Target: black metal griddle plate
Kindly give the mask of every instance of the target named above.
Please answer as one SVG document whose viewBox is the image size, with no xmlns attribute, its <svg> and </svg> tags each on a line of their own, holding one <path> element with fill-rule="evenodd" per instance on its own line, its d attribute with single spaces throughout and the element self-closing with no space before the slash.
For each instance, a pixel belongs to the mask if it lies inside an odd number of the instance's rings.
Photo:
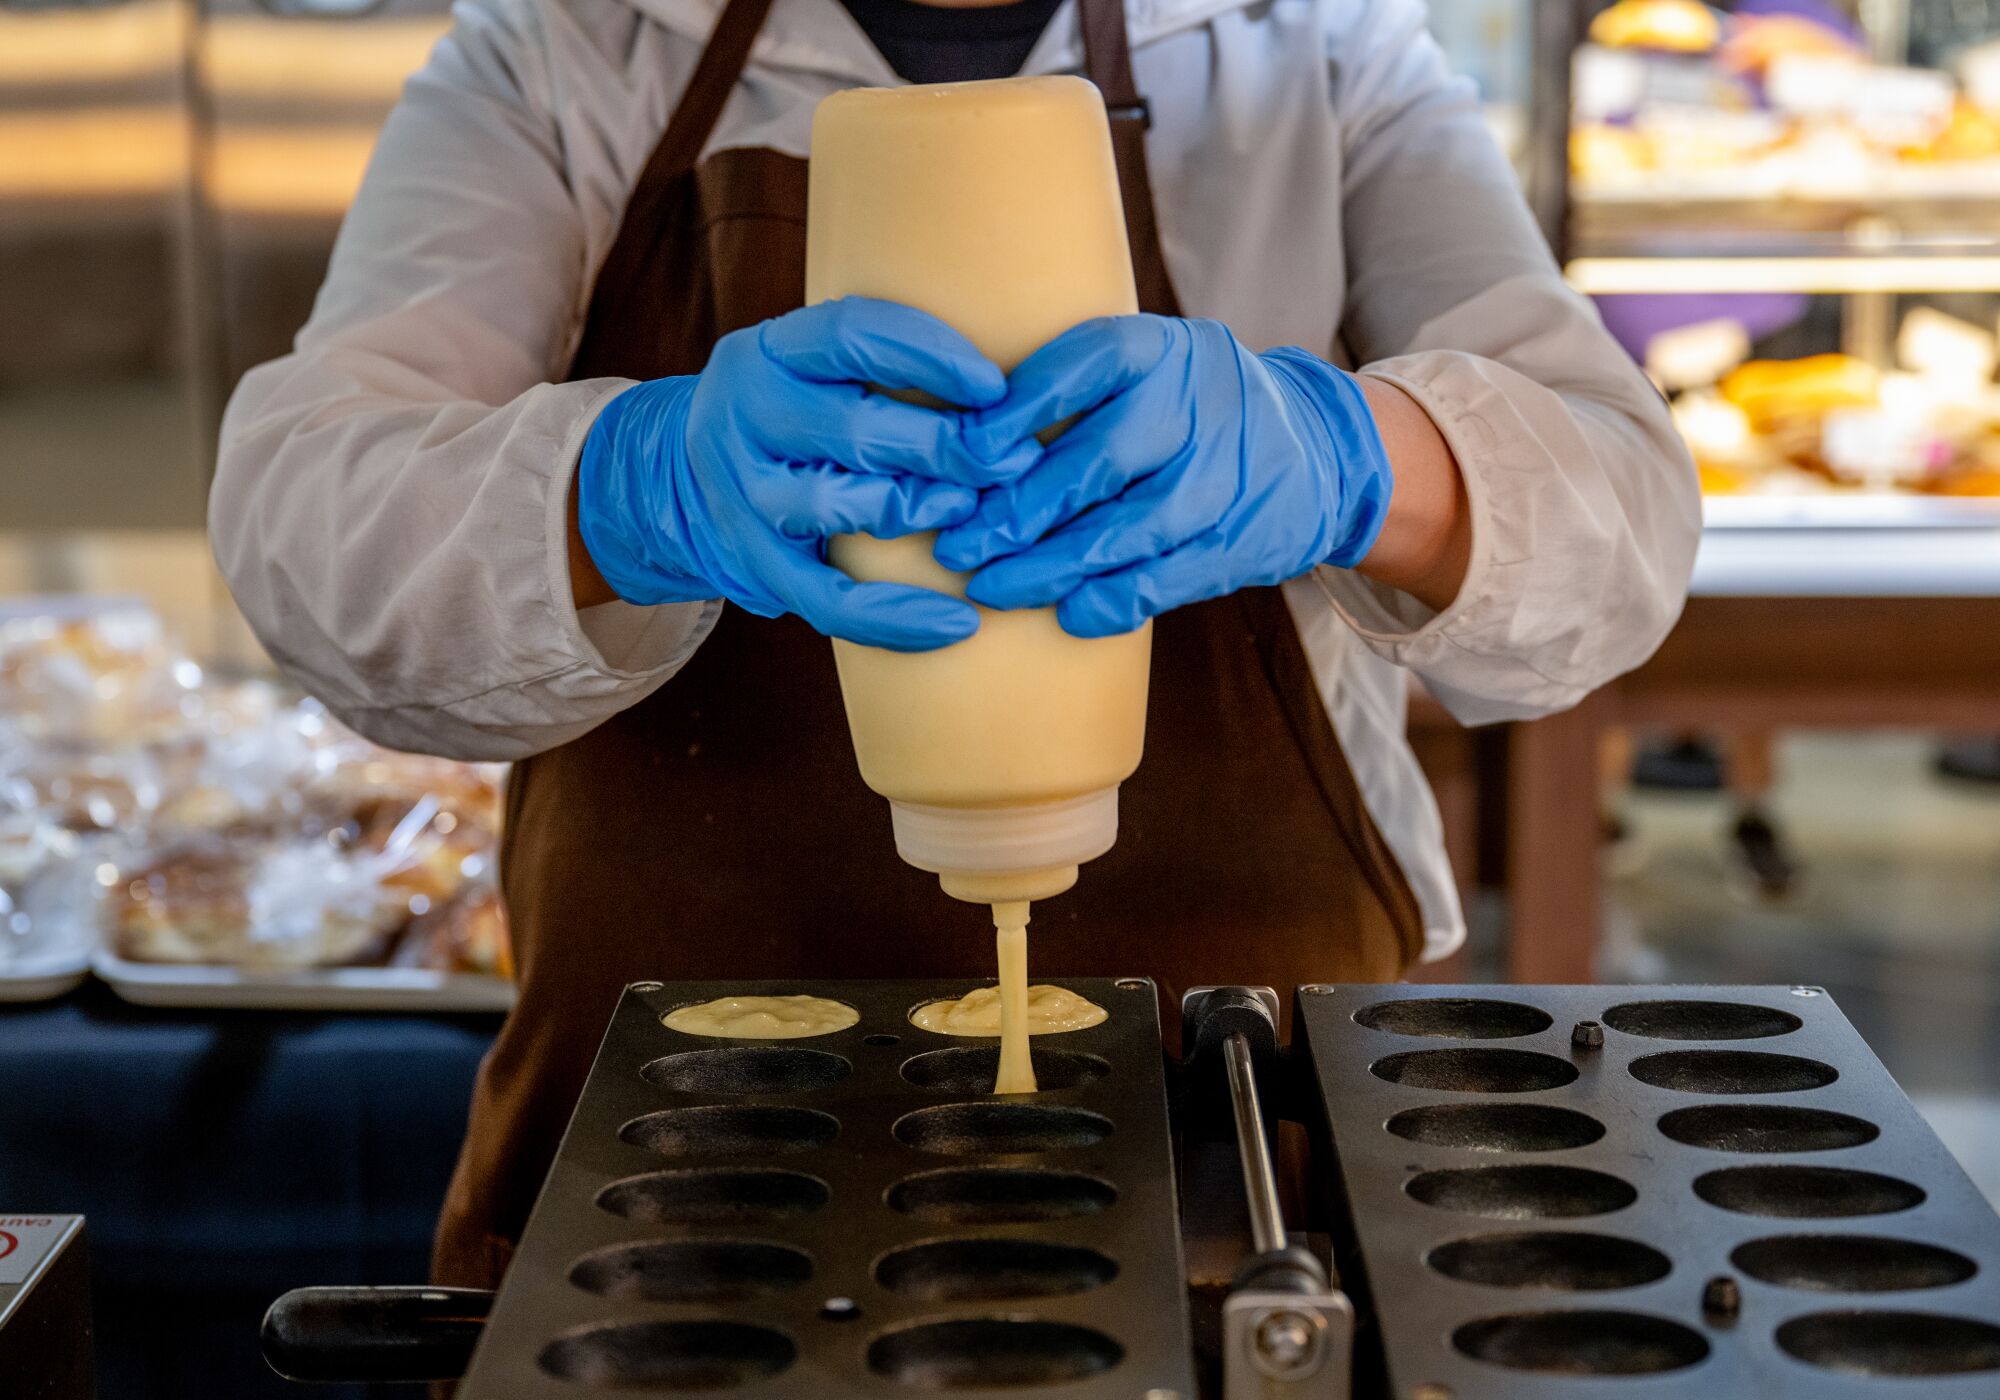
<svg viewBox="0 0 2000 1400">
<path fill-rule="evenodd" d="M 469 1400 L 571 1400 L 593 1393 L 713 1393 L 820 1400 L 964 1390 L 1065 1400 L 1193 1400 L 1189 1332 L 1155 991 L 1150 981 L 1089 979 L 1064 983 L 1111 1012 L 1103 1026 L 1035 1040 L 1044 1093 L 1000 1099 L 989 1094 L 996 1042 L 934 1035 L 908 1023 L 913 1007 L 967 991 L 966 983 L 914 982 L 640 984 L 623 995 L 460 1393 Z M 856 1008 L 860 1023 L 834 1035 L 787 1041 L 720 1040 L 668 1031 L 659 1018 L 676 1007 L 728 995 L 823 995 Z"/>
<path fill-rule="evenodd" d="M 1665 987 L 1338 987 L 1299 995 L 1299 1016 L 1337 1156 L 1347 1215 L 1349 1287 L 1359 1291 L 1396 1400 L 1731 1400 L 1795 1396 L 1823 1400 L 1922 1395 L 1927 1400 L 2000 1397 L 2000 1221 L 1828 996 L 1816 989 Z M 1573 1048 L 1573 1026 L 1586 1019 L 1603 1026 L 1602 1048 Z"/>
</svg>

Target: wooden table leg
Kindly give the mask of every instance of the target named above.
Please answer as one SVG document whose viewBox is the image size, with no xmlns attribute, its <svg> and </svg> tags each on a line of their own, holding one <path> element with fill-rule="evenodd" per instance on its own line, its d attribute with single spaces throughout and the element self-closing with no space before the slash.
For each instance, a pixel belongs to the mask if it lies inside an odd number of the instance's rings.
<svg viewBox="0 0 2000 1400">
<path fill-rule="evenodd" d="M 1512 727 L 1508 755 L 1508 928 L 1506 962 L 1509 979 L 1518 983 L 1585 983 L 1593 981 L 1601 917 L 1598 740 L 1606 706 L 1602 696 L 1593 696 L 1571 711 Z"/>
</svg>

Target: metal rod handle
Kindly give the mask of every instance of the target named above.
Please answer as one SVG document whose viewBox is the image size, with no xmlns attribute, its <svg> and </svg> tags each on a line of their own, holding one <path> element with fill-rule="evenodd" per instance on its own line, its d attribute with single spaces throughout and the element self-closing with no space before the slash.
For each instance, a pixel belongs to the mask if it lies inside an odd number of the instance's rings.
<svg viewBox="0 0 2000 1400">
<path fill-rule="evenodd" d="M 1263 1123 L 1249 1042 L 1241 1032 L 1234 1032 L 1224 1041 L 1223 1049 L 1255 1252 L 1266 1255 L 1284 1249 L 1288 1242 L 1273 1164 Z"/>
<path fill-rule="evenodd" d="M 301 1288 L 287 1293 L 272 1304 L 264 1319 L 261 1338 L 265 1360 L 281 1377 L 301 1382 L 418 1382 L 461 1378 L 486 1322 L 494 1294 L 479 1290 L 418 1286 Z"/>
</svg>

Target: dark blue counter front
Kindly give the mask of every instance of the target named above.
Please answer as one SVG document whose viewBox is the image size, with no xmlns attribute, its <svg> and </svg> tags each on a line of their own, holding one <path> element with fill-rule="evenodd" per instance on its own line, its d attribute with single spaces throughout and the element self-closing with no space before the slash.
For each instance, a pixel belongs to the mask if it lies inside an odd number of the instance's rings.
<svg viewBox="0 0 2000 1400">
<path fill-rule="evenodd" d="M 157 1011 L 127 1006 L 93 983 L 61 1003 L 0 1010 L 0 1211 L 85 1213 L 96 1290 L 100 1394 L 106 1400 L 211 1400 L 215 1397 L 343 1397 L 349 1392 L 285 1386 L 261 1367 L 255 1337 L 263 1308 L 277 1293 L 302 1284 L 418 1282 L 424 1278 L 431 1229 L 457 1152 L 476 1066 L 498 1025 L 498 1018 Z"/>
</svg>

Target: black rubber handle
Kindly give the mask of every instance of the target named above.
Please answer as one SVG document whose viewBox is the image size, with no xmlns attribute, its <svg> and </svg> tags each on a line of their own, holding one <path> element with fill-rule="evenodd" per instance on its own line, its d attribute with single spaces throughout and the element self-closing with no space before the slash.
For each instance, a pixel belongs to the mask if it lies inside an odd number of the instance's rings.
<svg viewBox="0 0 2000 1400">
<path fill-rule="evenodd" d="M 415 1382 L 456 1379 L 462 1376 L 485 1324 L 494 1296 L 490 1291 L 419 1286 L 394 1287 L 320 1287 L 292 1290 L 275 1301 L 264 1316 L 260 1335 L 264 1357 L 273 1370 L 291 1381 L 314 1383 Z"/>
<path fill-rule="evenodd" d="M 1253 988 L 1225 986 L 1190 994 L 1183 1007 L 1182 1063 L 1192 1068 L 1212 1058 L 1220 1064 L 1222 1045 L 1232 1034 L 1244 1034 L 1260 1070 L 1280 1053 L 1275 1015 Z"/>
</svg>

